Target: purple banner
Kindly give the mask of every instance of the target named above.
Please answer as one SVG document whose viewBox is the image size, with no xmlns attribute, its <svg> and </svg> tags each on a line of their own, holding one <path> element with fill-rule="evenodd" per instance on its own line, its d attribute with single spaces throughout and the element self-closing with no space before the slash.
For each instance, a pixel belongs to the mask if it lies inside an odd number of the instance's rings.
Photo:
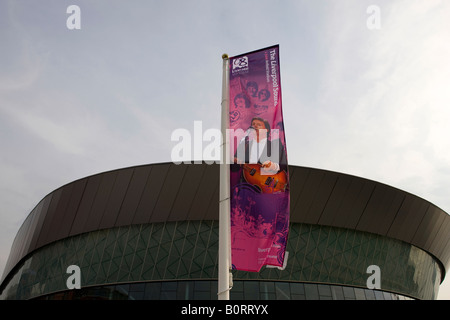
<svg viewBox="0 0 450 320">
<path fill-rule="evenodd" d="M 233 160 L 230 168 L 231 250 L 233 269 L 257 272 L 265 265 L 282 267 L 284 262 L 289 222 L 289 178 L 282 112 L 279 55 L 279 45 L 267 48 L 230 58 L 229 70 L 230 114 L 230 143 Z"/>
</svg>

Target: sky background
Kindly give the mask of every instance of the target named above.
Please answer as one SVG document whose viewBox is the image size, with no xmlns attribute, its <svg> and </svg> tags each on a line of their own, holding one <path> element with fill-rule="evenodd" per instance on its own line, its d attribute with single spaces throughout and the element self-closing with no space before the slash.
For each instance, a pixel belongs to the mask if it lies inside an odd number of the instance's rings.
<svg viewBox="0 0 450 320">
<path fill-rule="evenodd" d="M 105 171 L 143 164 L 171 161 L 171 150 L 177 143 L 171 141 L 171 133 L 180 127 L 193 131 L 194 121 L 202 121 L 203 130 L 220 127 L 222 54 L 236 55 L 279 43 L 284 122 L 290 164 L 346 173 L 378 181 L 417 195 L 450 213 L 450 18 L 450 2 L 434 0 L 354 0 L 292 1 L 240 0 L 219 1 L 207 0 L 121 1 L 1 0 L 0 8 L 0 275 L 5 266 L 14 237 L 27 215 L 48 193 L 74 180 Z M 81 29 L 69 30 L 66 25 L 69 5 L 77 5 L 81 10 Z M 374 11 L 366 12 L 372 4 L 379 9 L 380 29 L 370 29 L 366 23 L 374 18 Z M 440 290 L 439 299 L 450 299 L 450 280 L 448 275 Z"/>
</svg>

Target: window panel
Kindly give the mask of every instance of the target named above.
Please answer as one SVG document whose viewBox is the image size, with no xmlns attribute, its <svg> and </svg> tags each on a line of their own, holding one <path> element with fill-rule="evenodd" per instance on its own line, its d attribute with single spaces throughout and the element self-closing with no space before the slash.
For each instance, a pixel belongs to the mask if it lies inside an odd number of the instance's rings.
<svg viewBox="0 0 450 320">
<path fill-rule="evenodd" d="M 182 281 L 201 278 L 209 281 L 198 283 L 203 286 L 209 284 L 209 289 L 200 290 L 215 300 L 217 293 L 217 267 L 218 221 L 180 221 L 128 226 L 96 231 L 67 238 L 38 250 L 28 257 L 6 285 L 1 297 L 30 298 L 56 291 L 65 290 L 66 268 L 73 263 L 82 267 L 83 285 L 100 286 L 108 282 L 130 282 L 151 280 L 178 279 Z M 383 270 L 383 290 L 407 293 L 428 299 L 434 299 L 440 283 L 440 267 L 432 257 L 424 251 L 401 242 L 376 235 L 356 232 L 350 230 L 300 224 L 292 224 L 288 246 L 290 254 L 286 270 L 266 269 L 259 273 L 233 271 L 234 286 L 230 293 L 233 298 L 276 299 L 320 299 L 324 298 L 343 299 L 396 299 L 405 296 L 386 294 L 380 291 L 365 291 L 367 276 L 366 269 L 369 263 L 377 265 Z M 193 297 L 193 289 L 188 286 L 171 290 L 160 290 L 156 292 L 176 291 L 176 299 L 185 296 Z M 349 287 L 313 285 L 316 280 L 325 283 L 347 284 Z M 143 297 L 162 298 L 156 297 L 145 290 Z M 356 290 L 352 286 L 362 288 Z M 282 279 L 287 281 L 275 282 Z"/>
</svg>

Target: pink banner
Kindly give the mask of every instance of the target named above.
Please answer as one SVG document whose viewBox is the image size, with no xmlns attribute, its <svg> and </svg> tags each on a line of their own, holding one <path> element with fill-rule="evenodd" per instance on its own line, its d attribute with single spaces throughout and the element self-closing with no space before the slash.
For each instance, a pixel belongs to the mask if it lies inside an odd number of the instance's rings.
<svg viewBox="0 0 450 320">
<path fill-rule="evenodd" d="M 279 45 L 267 48 L 230 58 L 229 70 L 230 96 L 230 137 L 231 153 L 234 157 L 230 172 L 231 239 L 232 261 L 233 269 L 257 272 L 265 265 L 282 267 L 284 262 L 289 222 L 289 178 L 282 112 L 279 55 Z"/>
</svg>

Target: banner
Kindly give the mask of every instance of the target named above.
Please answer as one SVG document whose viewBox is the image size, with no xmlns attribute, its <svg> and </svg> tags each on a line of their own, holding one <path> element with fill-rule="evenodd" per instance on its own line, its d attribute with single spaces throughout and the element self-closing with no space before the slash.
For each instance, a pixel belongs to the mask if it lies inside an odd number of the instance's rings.
<svg viewBox="0 0 450 320">
<path fill-rule="evenodd" d="M 231 260 L 233 269 L 257 272 L 265 265 L 282 267 L 284 262 L 289 222 L 289 178 L 282 112 L 279 55 L 279 46 L 271 47 L 230 58 L 229 65 L 229 76 L 230 150 L 232 161 L 230 168 L 230 178 Z"/>
</svg>

